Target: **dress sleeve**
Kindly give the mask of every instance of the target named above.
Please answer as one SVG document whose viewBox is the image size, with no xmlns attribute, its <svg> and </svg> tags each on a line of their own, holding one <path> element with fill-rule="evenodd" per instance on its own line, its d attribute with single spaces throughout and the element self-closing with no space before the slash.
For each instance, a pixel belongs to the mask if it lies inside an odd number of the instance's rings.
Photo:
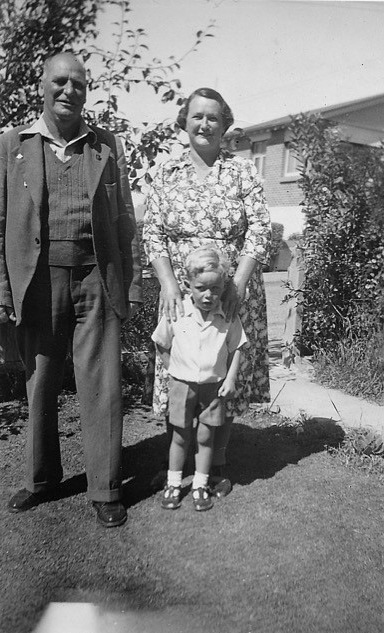
<svg viewBox="0 0 384 633">
<path fill-rule="evenodd" d="M 262 183 L 255 166 L 251 160 L 243 160 L 240 175 L 240 183 L 241 195 L 243 202 L 248 225 L 246 230 L 244 244 L 240 255 L 247 255 L 263 264 L 268 263 L 271 243 L 271 227 L 270 216 L 263 189 Z"/>
<path fill-rule="evenodd" d="M 146 206 L 143 221 L 143 242 L 146 255 L 150 264 L 154 260 L 160 257 L 165 257 L 169 258 L 169 254 L 167 246 L 167 237 L 164 230 L 161 205 L 164 194 L 164 187 L 163 168 L 161 165 L 155 175 L 146 199 Z"/>
</svg>

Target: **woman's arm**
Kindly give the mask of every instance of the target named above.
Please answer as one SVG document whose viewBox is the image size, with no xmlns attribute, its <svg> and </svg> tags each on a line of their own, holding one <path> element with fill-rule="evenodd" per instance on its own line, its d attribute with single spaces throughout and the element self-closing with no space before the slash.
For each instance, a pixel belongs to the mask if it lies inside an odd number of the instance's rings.
<svg viewBox="0 0 384 633">
<path fill-rule="evenodd" d="M 255 259 L 247 255 L 244 255 L 240 257 L 236 271 L 233 279 L 230 279 L 222 298 L 222 302 L 223 310 L 226 316 L 227 321 L 233 320 L 237 316 L 241 303 L 245 300 L 247 286 L 248 282 L 257 266 L 260 265 Z"/>
<path fill-rule="evenodd" d="M 247 229 L 244 236 L 244 244 L 240 256 L 235 274 L 222 299 L 224 311 L 229 321 L 235 317 L 246 294 L 246 287 L 254 271 L 268 262 L 271 238 L 271 226 L 270 217 L 263 190 L 262 184 L 256 169 L 252 161 L 241 161 L 239 177 L 241 182 L 240 195 L 244 205 L 244 210 L 247 221 Z"/>
<path fill-rule="evenodd" d="M 162 192 L 164 188 L 164 181 L 163 168 L 161 165 L 152 182 L 146 201 L 146 208 L 144 216 L 143 231 L 143 241 L 145 250 L 147 257 L 153 268 L 161 286 L 161 306 L 168 321 L 175 321 L 177 317 L 176 309 L 179 309 L 180 316 L 184 314 L 180 289 L 172 268 L 167 245 L 167 236 L 164 229 L 162 210 Z"/>
</svg>

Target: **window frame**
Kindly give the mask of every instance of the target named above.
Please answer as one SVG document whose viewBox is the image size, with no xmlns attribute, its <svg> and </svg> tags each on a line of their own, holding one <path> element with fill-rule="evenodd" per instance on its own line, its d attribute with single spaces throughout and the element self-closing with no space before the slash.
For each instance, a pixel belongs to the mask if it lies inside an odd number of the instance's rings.
<svg viewBox="0 0 384 633">
<path fill-rule="evenodd" d="M 251 147 L 251 153 L 252 159 L 257 169 L 259 175 L 261 179 L 265 179 L 265 174 L 266 160 L 268 140 L 267 138 L 257 138 L 252 140 Z M 254 149 L 257 144 L 263 144 L 264 152 L 255 152 Z M 256 161 L 260 162 L 258 165 Z"/>
<path fill-rule="evenodd" d="M 293 155 L 292 151 L 288 143 L 284 143 L 283 167 L 283 171 L 281 181 L 284 182 L 295 181 L 299 180 L 300 176 L 300 171 L 296 169 L 295 171 L 288 171 L 289 161 L 292 157 L 296 162 L 298 166 L 300 162 L 297 157 Z"/>
</svg>

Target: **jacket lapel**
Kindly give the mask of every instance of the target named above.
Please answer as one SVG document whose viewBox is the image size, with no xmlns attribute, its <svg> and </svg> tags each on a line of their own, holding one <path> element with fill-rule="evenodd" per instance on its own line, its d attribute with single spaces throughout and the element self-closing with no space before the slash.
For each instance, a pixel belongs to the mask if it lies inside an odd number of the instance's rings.
<svg viewBox="0 0 384 633">
<path fill-rule="evenodd" d="M 85 143 L 84 148 L 84 166 L 86 183 L 88 191 L 88 195 L 91 202 L 92 203 L 96 190 L 98 186 L 104 169 L 110 154 L 110 149 L 107 145 L 103 144 L 96 146 Z"/>
<path fill-rule="evenodd" d="M 44 180 L 44 165 L 42 140 L 40 134 L 36 134 L 30 137 L 22 137 L 15 160 L 20 164 L 24 177 L 24 186 L 27 186 L 36 208 L 40 208 L 42 203 Z"/>
</svg>

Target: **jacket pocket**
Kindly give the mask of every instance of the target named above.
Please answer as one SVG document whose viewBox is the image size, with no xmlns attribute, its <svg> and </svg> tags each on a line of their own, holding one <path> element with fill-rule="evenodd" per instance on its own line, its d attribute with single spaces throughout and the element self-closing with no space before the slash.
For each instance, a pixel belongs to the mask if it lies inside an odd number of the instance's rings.
<svg viewBox="0 0 384 633">
<path fill-rule="evenodd" d="M 107 195 L 108 201 L 109 212 L 111 221 L 113 222 L 117 221 L 119 213 L 118 209 L 117 198 L 117 183 L 111 183 L 109 184 L 105 183 L 105 187 Z"/>
</svg>

